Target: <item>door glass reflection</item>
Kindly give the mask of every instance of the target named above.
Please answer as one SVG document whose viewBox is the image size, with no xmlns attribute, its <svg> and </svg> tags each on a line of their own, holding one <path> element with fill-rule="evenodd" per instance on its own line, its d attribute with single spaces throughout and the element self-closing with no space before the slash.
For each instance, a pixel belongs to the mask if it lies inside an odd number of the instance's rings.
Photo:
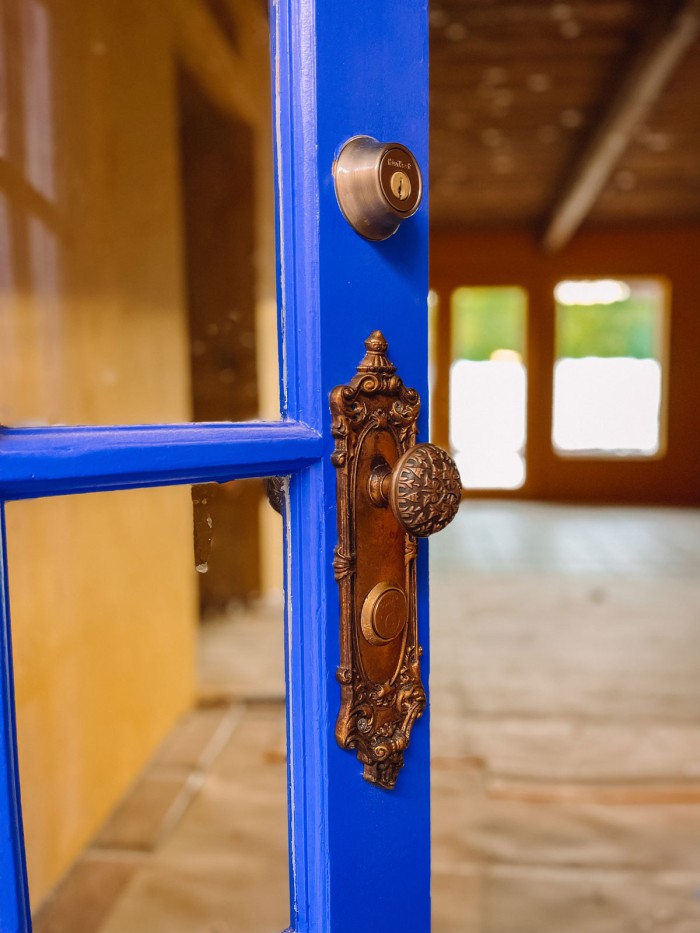
<svg viewBox="0 0 700 933">
<path fill-rule="evenodd" d="M 203 930 L 249 933 L 252 929 L 277 933 L 289 924 L 286 790 L 287 786 L 281 573 L 281 519 L 268 505 L 260 479 L 216 486 L 157 488 L 10 503 L 6 506 L 21 788 L 32 908 L 36 933 L 127 933 L 146 928 L 152 933 Z"/>
<path fill-rule="evenodd" d="M 6 0 L 0 18 L 0 329 L 0 422 L 9 425 L 147 423 L 279 418 L 268 27 L 263 6 L 210 1 L 146 4 L 133 0 L 81 0 L 67 5 L 38 0 Z"/>
</svg>

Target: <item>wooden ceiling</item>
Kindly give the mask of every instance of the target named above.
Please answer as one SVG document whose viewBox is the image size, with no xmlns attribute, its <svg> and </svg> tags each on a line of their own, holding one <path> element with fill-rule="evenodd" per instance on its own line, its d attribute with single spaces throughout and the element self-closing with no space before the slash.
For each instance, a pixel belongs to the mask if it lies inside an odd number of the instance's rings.
<svg viewBox="0 0 700 933">
<path fill-rule="evenodd" d="M 550 248 L 561 247 L 580 225 L 631 225 L 700 221 L 700 14 L 696 0 L 570 0 L 431 0 L 431 210 L 435 228 L 531 228 L 551 238 Z M 579 215 L 566 231 L 553 229 L 566 209 Z"/>
</svg>

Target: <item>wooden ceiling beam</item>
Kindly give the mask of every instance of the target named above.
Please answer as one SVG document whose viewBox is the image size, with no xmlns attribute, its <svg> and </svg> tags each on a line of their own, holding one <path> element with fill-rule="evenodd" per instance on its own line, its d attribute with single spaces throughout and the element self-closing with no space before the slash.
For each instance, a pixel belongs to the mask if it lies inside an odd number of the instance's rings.
<svg viewBox="0 0 700 933">
<path fill-rule="evenodd" d="M 565 183 L 550 215 L 542 242 L 543 248 L 550 253 L 558 251 L 569 242 L 593 207 L 616 165 L 628 146 L 633 130 L 644 118 L 660 95 L 700 31 L 700 0 L 675 1 L 664 5 L 663 17 L 655 18 L 649 33 L 613 95 L 607 108 Z"/>
<path fill-rule="evenodd" d="M 176 31 L 176 39 L 184 64 L 199 81 L 203 89 L 222 109 L 252 125 L 257 125 L 265 111 L 261 108 L 262 98 L 259 69 L 255 68 L 252 62 L 234 49 L 205 5 L 201 0 L 167 0 L 167 8 L 173 19 Z"/>
</svg>

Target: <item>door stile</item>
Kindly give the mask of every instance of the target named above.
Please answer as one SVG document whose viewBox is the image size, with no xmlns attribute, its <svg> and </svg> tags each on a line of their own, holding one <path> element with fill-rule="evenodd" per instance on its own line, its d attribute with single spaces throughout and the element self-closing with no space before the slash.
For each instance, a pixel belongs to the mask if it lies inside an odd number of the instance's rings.
<svg viewBox="0 0 700 933">
<path fill-rule="evenodd" d="M 323 459 L 290 478 L 287 535 L 287 616 L 290 818 L 292 873 L 292 928 L 300 933 L 356 933 L 360 929 L 428 933 L 430 925 L 429 714 L 417 721 L 396 790 L 388 791 L 364 781 L 354 753 L 339 749 L 333 734 L 341 696 L 335 673 L 339 663 L 339 599 L 332 564 L 336 540 L 336 472 L 331 462 L 329 391 L 349 381 L 364 353 L 364 339 L 380 328 L 389 341 L 389 354 L 407 384 L 418 389 L 424 401 L 418 431 L 427 440 L 427 213 L 424 207 L 388 241 L 374 244 L 359 237 L 344 220 L 335 198 L 331 165 L 344 141 L 359 133 L 406 144 L 416 155 L 427 179 L 427 3 L 365 0 L 350 5 L 339 0 L 276 0 L 272 6 L 278 204 L 281 332 L 287 342 L 281 369 L 287 379 L 287 415 L 323 434 Z M 423 683 L 428 680 L 427 547 L 421 542 L 418 565 L 419 619 Z"/>
<path fill-rule="evenodd" d="M 332 495 L 323 459 L 289 479 L 284 537 L 286 609 L 285 613 L 290 885 L 290 929 L 299 933 L 332 930 L 328 864 L 327 744 L 332 740 L 325 658 L 327 621 L 333 610 L 327 606 L 328 503 Z M 271 0 L 270 6 L 276 195 L 280 377 L 283 415 L 323 434 L 325 421 L 320 353 L 321 315 L 318 268 L 318 175 L 315 156 L 317 145 L 314 71 L 315 67 L 315 21 L 313 4 L 296 0 Z M 320 453 L 325 460 L 325 444 Z"/>
<path fill-rule="evenodd" d="M 328 768 L 329 743 L 333 742 L 332 720 L 334 697 L 329 693 L 324 660 L 328 654 L 326 621 L 329 616 L 325 558 L 329 548 L 326 528 L 323 465 L 319 464 L 290 479 L 285 534 L 285 584 L 286 602 L 285 625 L 286 652 L 288 747 L 291 929 L 299 933 L 319 933 L 333 930 L 330 898 Z"/>
<path fill-rule="evenodd" d="M 4 503 L 0 502 L 0 750 L 0 929 L 5 933 L 27 933 L 31 929 L 28 888 L 21 811 L 14 697 L 8 582 L 7 546 Z"/>
<path fill-rule="evenodd" d="M 319 181 L 316 163 L 317 137 L 315 94 L 315 0 L 270 0 L 270 22 L 274 128 L 274 152 L 276 216 L 277 277 L 280 390 L 283 416 L 307 425 L 320 434 L 325 422 L 322 403 L 322 366 L 320 357 L 321 307 L 319 271 L 318 220 Z"/>
</svg>

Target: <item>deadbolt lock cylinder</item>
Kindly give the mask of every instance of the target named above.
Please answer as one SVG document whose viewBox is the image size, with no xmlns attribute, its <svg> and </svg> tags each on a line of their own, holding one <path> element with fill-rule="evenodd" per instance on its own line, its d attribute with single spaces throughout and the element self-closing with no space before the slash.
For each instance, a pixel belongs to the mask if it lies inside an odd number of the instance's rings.
<svg viewBox="0 0 700 933">
<path fill-rule="evenodd" d="M 347 221 L 360 234 L 368 240 L 383 240 L 395 233 L 402 222 L 413 215 L 419 208 L 422 196 L 422 177 L 417 161 L 409 149 L 398 143 L 382 143 L 371 137 L 357 135 L 344 144 L 333 166 L 336 196 L 341 210 Z"/>
</svg>

